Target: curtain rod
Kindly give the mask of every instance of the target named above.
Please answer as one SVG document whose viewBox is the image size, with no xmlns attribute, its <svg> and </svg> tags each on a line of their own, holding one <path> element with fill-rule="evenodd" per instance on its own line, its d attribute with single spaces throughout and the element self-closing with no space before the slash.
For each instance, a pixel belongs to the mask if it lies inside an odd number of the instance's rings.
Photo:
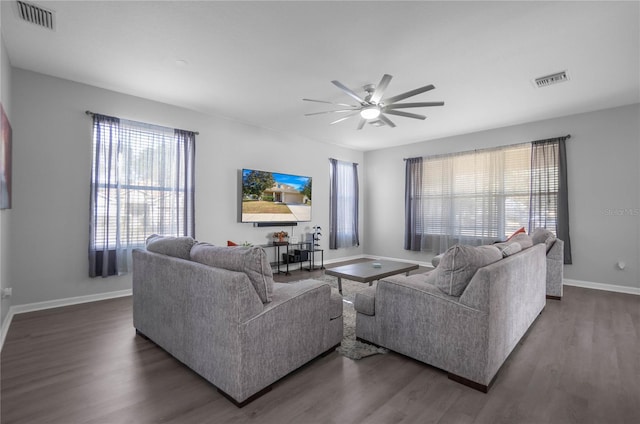
<svg viewBox="0 0 640 424">
<path fill-rule="evenodd" d="M 339 161 L 352 163 L 356 165 L 360 165 L 358 163 L 354 162 L 347 161 L 343 161 L 339 159 L 332 158 L 328 158 L 331 160 L 331 159 Z"/>
<path fill-rule="evenodd" d="M 564 137 L 566 140 L 571 139 L 571 135 L 569 134 L 568 134 L 565 136 Z M 535 140 L 538 141 L 542 141 L 551 140 L 554 138 L 549 138 L 551 139 Z M 412 158 L 403 158 L 404 161 L 411 159 L 414 159 Z M 562 138 L 562 136 L 560 137 L 554 137 L 557 138 Z M 524 144 L 522 143 L 515 143 L 518 144 Z M 497 146 L 500 147 L 504 147 L 502 146 Z M 463 153 L 464 152 L 460 152 L 458 153 Z M 476 150 L 478 150 L 477 148 Z M 455 152 L 457 153 L 459 152 Z"/>
<path fill-rule="evenodd" d="M 85 112 L 86 115 L 90 116 L 94 117 L 93 116 L 97 114 L 91 111 L 87 110 Z M 192 132 L 196 135 L 199 135 L 200 133 L 196 131 L 184 130 L 178 129 L 182 131 L 187 131 Z M 169 127 L 163 126 L 166 128 L 171 128 Z M 161 126 L 163 125 L 159 125 L 157 126 Z M 107 115 L 102 115 L 105 116 Z M 138 122 L 137 120 L 136 122 Z"/>
</svg>

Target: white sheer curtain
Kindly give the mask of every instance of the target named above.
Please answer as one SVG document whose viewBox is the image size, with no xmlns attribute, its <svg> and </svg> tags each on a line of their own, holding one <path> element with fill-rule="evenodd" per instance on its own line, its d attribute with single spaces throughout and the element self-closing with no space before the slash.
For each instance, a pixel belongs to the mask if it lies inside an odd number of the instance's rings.
<svg viewBox="0 0 640 424">
<path fill-rule="evenodd" d="M 359 204 L 359 189 L 357 169 L 357 164 L 355 163 L 341 161 L 334 159 L 330 159 L 330 218 L 329 245 L 330 249 L 358 246 L 359 242 L 358 226 Z"/>
<path fill-rule="evenodd" d="M 531 147 L 529 143 L 506 147 L 423 158 L 422 170 L 421 215 L 422 223 L 416 227 L 422 229 L 422 234 L 415 238 L 420 240 L 420 246 L 411 246 L 411 250 L 420 250 L 441 253 L 454 244 L 481 245 L 501 240 L 522 226 L 527 227 L 529 216 L 530 170 Z"/>
<path fill-rule="evenodd" d="M 133 249 L 144 246 L 146 238 L 153 233 L 175 236 L 194 236 L 194 209 L 193 166 L 195 154 L 195 133 L 136 122 L 95 114 L 93 130 L 93 158 L 91 182 L 90 225 L 90 244 L 89 248 L 90 276 L 107 276 L 125 273 L 131 270 L 131 256 Z"/>
</svg>

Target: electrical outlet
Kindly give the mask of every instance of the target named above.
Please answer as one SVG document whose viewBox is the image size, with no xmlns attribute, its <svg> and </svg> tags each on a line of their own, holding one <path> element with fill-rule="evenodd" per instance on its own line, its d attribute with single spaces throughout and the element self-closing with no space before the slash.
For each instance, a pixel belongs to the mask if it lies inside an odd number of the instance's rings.
<svg viewBox="0 0 640 424">
<path fill-rule="evenodd" d="M 3 288 L 1 292 L 1 298 L 8 298 L 12 296 L 12 288 Z"/>
</svg>

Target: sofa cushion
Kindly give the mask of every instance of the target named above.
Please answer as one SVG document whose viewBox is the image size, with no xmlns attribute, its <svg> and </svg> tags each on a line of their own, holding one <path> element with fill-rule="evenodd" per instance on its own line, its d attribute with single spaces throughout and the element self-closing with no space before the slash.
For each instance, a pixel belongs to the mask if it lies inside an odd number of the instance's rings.
<svg viewBox="0 0 640 424">
<path fill-rule="evenodd" d="M 477 270 L 482 267 L 498 261 L 503 257 L 499 249 L 492 245 L 474 247 L 463 245 L 455 245 L 448 249 L 443 256 L 438 267 L 436 272 L 435 285 L 443 292 L 451 296 L 459 296 L 463 293 L 469 282 Z"/>
<path fill-rule="evenodd" d="M 272 301 L 273 287 L 274 283 L 272 270 L 265 253 L 263 249 L 259 247 L 236 247 L 216 246 L 206 243 L 196 243 L 191 250 L 191 260 L 207 265 L 234 271 L 244 272 L 248 277 L 260 298 L 263 303 L 268 303 Z"/>
<path fill-rule="evenodd" d="M 520 233 L 511 238 L 508 242 L 516 242 L 520 244 L 522 249 L 523 250 L 527 249 L 533 246 L 533 242 L 532 237 L 525 233 Z"/>
<path fill-rule="evenodd" d="M 152 252 L 180 258 L 188 260 L 190 259 L 190 253 L 191 249 L 196 242 L 192 237 L 180 237 L 162 236 L 155 234 L 153 234 L 146 239 L 146 246 L 147 250 Z"/>
<path fill-rule="evenodd" d="M 441 259 L 444 254 L 445 253 L 442 253 L 433 257 L 431 262 L 434 267 L 437 267 L 439 264 Z"/>
<path fill-rule="evenodd" d="M 556 238 L 555 234 L 549 230 L 544 228 L 536 228 L 532 234 L 531 233 L 532 240 L 534 244 L 545 243 L 547 251 L 548 252 L 555 242 Z"/>
<path fill-rule="evenodd" d="M 522 246 L 517 242 L 505 242 L 501 243 L 497 243 L 492 246 L 494 246 L 498 248 L 501 252 L 503 257 L 507 257 L 519 252 L 522 251 Z"/>
</svg>

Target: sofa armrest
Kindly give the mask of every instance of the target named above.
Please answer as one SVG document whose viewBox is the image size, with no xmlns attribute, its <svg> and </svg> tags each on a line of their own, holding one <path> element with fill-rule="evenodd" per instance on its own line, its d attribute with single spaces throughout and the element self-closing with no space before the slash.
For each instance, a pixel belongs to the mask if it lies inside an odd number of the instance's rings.
<svg viewBox="0 0 640 424">
<path fill-rule="evenodd" d="M 558 260 L 564 261 L 564 241 L 560 239 L 556 239 L 554 243 L 552 245 L 547 252 L 547 259 Z"/>
<path fill-rule="evenodd" d="M 315 280 L 305 280 L 292 283 L 275 283 L 274 288 L 273 299 L 271 303 L 266 304 L 262 314 L 266 313 L 271 310 L 278 307 L 284 303 L 295 301 L 306 293 L 312 291 L 320 289 L 321 291 L 324 286 L 330 286 L 328 283 Z"/>
<path fill-rule="evenodd" d="M 328 283 L 314 280 L 307 280 L 294 283 L 274 285 L 273 301 L 265 306 L 264 310 L 240 326 L 241 341 L 241 385 L 243 392 L 239 397 L 243 397 L 249 393 L 255 393 L 339 343 L 341 338 L 334 340 L 327 336 L 329 332 L 332 312 L 332 302 L 339 302 L 342 307 L 342 300 L 331 296 L 332 290 Z"/>
<path fill-rule="evenodd" d="M 356 312 L 371 316 L 375 315 L 375 299 L 376 287 L 372 286 L 367 288 L 361 292 L 356 293 L 354 303 L 354 308 Z"/>
<path fill-rule="evenodd" d="M 546 295 L 555 299 L 561 299 L 563 295 L 563 281 L 564 259 L 564 241 L 557 238 L 547 253 L 546 280 Z"/>
<path fill-rule="evenodd" d="M 245 326 L 264 325 L 259 322 L 263 320 L 269 321 L 277 316 L 285 316 L 290 313 L 289 320 L 293 323 L 297 322 L 302 323 L 309 320 L 303 318 L 307 313 L 309 318 L 315 315 L 321 315 L 328 321 L 330 318 L 331 286 L 325 282 L 314 280 L 305 280 L 292 283 L 275 283 L 273 297 L 273 301 L 265 305 L 264 309 L 258 314 L 252 317 L 244 323 Z M 293 321 L 300 318 L 303 321 Z"/>
</svg>

